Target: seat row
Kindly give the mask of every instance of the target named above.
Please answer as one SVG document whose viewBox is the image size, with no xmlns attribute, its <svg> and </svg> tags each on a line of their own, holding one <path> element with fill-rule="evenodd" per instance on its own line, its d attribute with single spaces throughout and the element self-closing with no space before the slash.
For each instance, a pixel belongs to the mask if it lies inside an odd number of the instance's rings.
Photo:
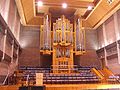
<svg viewBox="0 0 120 90">
<path fill-rule="evenodd" d="M 68 79 L 46 79 L 48 80 L 43 80 L 43 83 L 46 84 L 74 84 L 87 83 L 99 83 L 100 81 L 100 79 L 78 79 L 80 80 L 74 79 L 73 80 L 71 79 L 66 80 Z"/>
</svg>

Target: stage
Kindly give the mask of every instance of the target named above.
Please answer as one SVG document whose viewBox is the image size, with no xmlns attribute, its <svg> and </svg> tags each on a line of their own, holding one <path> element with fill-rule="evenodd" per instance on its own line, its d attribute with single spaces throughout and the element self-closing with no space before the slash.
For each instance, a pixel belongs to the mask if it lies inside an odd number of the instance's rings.
<svg viewBox="0 0 120 90">
<path fill-rule="evenodd" d="M 107 89 L 111 89 L 115 90 L 119 88 L 120 90 L 120 84 L 61 84 L 57 85 L 46 85 L 46 90 L 81 90 L 85 89 L 83 90 L 88 89 L 86 90 L 91 89 L 95 89 L 93 90 L 98 89 L 103 89 L 103 90 Z"/>
<path fill-rule="evenodd" d="M 103 90 L 101 89 L 106 90 L 104 89 L 108 90 L 108 89 L 112 90 L 116 90 L 120 89 L 120 84 L 56 84 L 58 85 L 54 84 L 48 84 L 46 85 L 45 86 L 45 90 L 82 90 L 95 89 L 93 90 L 98 89 L 99 89 Z M 0 86 L 0 90 L 19 90 L 19 87 L 22 85 L 9 85 L 5 86 Z"/>
</svg>

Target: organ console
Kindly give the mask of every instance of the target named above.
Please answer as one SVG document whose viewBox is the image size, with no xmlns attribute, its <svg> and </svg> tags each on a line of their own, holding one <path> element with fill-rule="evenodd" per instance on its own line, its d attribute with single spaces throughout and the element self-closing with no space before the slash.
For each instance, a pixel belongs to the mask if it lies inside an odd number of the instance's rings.
<svg viewBox="0 0 120 90">
<path fill-rule="evenodd" d="M 40 33 L 40 51 L 42 54 L 46 54 L 53 55 L 52 66 L 52 72 L 55 73 L 70 73 L 74 72 L 73 54 L 75 53 L 75 55 L 83 55 L 81 54 L 85 53 L 85 31 L 82 29 L 81 24 L 81 18 L 79 17 L 75 18 L 74 24 L 70 23 L 71 22 L 67 19 L 66 19 L 64 15 L 57 19 L 55 23 L 53 23 L 53 30 L 51 30 L 51 19 L 49 14 L 46 14 L 44 17 L 44 25 L 41 26 Z"/>
</svg>

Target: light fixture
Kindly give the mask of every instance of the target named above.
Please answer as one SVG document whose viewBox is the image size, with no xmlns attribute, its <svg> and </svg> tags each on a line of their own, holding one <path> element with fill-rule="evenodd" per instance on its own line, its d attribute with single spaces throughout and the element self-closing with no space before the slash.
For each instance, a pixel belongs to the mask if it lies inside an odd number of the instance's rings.
<svg viewBox="0 0 120 90">
<path fill-rule="evenodd" d="M 110 5 L 113 1 L 114 0 L 107 0 L 107 1 Z"/>
<path fill-rule="evenodd" d="M 42 1 L 38 1 L 37 4 L 39 7 L 43 6 L 43 2 Z"/>
<path fill-rule="evenodd" d="M 92 10 L 93 6 L 88 6 L 87 10 L 88 8 L 88 10 Z"/>
<path fill-rule="evenodd" d="M 63 3 L 62 6 L 63 8 L 67 8 L 67 4 L 65 3 Z"/>
</svg>

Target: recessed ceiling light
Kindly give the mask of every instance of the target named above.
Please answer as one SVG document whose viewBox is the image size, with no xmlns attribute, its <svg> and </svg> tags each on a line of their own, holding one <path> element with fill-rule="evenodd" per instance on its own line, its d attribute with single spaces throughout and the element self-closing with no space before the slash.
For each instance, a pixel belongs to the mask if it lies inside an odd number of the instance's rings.
<svg viewBox="0 0 120 90">
<path fill-rule="evenodd" d="M 92 10 L 93 6 L 88 6 L 87 10 L 88 8 L 88 10 Z"/>
<path fill-rule="evenodd" d="M 67 8 L 67 4 L 65 3 L 63 3 L 62 6 L 63 8 Z"/>
<path fill-rule="evenodd" d="M 42 1 L 38 1 L 37 4 L 39 7 L 43 6 L 43 2 Z"/>
<path fill-rule="evenodd" d="M 107 0 L 107 1 L 110 5 L 113 1 L 114 0 Z"/>
</svg>

